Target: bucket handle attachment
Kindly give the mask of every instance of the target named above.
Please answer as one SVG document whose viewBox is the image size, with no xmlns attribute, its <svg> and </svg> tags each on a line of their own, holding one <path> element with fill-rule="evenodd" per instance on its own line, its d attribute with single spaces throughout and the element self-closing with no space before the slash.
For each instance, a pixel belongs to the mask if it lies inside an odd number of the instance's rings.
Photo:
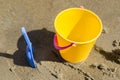
<svg viewBox="0 0 120 80">
<path fill-rule="evenodd" d="M 58 43 L 56 33 L 54 36 L 54 47 L 58 50 L 62 50 L 70 47 L 76 43 L 72 43 L 66 46 L 62 47 L 58 46 Z"/>
</svg>

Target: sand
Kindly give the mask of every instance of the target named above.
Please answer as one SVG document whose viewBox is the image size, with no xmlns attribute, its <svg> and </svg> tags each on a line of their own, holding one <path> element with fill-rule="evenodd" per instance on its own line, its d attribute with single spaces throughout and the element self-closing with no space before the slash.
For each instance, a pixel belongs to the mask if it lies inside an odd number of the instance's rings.
<svg viewBox="0 0 120 80">
<path fill-rule="evenodd" d="M 120 37 L 119 39 L 120 31 L 120 0 L 0 0 L 0 80 L 120 80 Z M 54 24 L 54 20 L 56 15 L 61 11 L 68 8 L 73 7 L 80 7 L 78 6 L 82 5 L 86 8 L 91 10 L 97 14 L 101 19 L 103 24 L 103 31 L 101 35 L 97 41 L 88 58 L 82 63 L 73 64 L 68 62 L 62 61 L 58 56 L 59 52 L 54 48 L 53 43 L 53 37 L 55 33 Z M 25 26 L 27 30 L 29 36 L 32 42 L 35 49 L 35 59 L 37 64 L 37 68 L 35 69 L 31 68 L 28 64 L 25 57 L 25 42 L 21 34 L 20 30 L 22 26 Z"/>
</svg>

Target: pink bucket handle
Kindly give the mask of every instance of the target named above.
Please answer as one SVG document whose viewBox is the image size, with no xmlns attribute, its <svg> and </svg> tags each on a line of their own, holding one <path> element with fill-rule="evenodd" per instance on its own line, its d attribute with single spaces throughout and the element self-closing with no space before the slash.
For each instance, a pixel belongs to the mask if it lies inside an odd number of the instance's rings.
<svg viewBox="0 0 120 80">
<path fill-rule="evenodd" d="M 58 46 L 57 37 L 55 33 L 54 38 L 54 47 L 59 50 L 62 50 L 68 48 L 74 44 L 75 43 L 72 43 L 66 46 L 62 47 Z"/>
</svg>

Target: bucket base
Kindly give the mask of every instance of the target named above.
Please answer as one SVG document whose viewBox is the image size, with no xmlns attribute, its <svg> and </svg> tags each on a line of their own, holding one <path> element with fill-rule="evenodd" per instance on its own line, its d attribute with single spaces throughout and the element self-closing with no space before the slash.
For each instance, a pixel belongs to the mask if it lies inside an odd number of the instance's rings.
<svg viewBox="0 0 120 80">
<path fill-rule="evenodd" d="M 64 61 L 72 63 L 80 63 L 84 62 L 87 58 L 87 57 L 81 60 L 80 58 L 80 60 L 72 61 L 68 59 L 60 54 L 59 55 Z"/>
<path fill-rule="evenodd" d="M 54 52 L 56 56 L 57 56 L 61 63 L 62 61 L 63 63 L 66 62 L 73 64 L 77 64 L 81 65 L 86 61 L 84 60 L 83 60 L 79 62 L 71 62 L 66 60 L 61 56 L 59 52 Z"/>
<path fill-rule="evenodd" d="M 81 63 L 81 64 L 85 62 L 86 59 L 80 61 L 74 62 L 72 62 L 63 58 L 60 54 L 61 53 L 57 53 L 57 57 L 58 56 L 60 61 L 65 62 L 73 63 L 74 64 Z"/>
<path fill-rule="evenodd" d="M 81 61 L 73 62 L 66 60 L 65 59 L 61 57 L 64 61 L 71 63 L 76 63 L 74 64 L 78 63 L 82 63 L 85 62 L 86 59 Z"/>
</svg>

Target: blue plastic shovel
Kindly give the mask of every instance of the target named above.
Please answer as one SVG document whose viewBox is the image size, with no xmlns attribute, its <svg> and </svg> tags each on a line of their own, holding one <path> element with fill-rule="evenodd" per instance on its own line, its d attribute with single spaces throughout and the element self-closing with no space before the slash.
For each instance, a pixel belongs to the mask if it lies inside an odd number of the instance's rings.
<svg viewBox="0 0 120 80">
<path fill-rule="evenodd" d="M 21 31 L 27 44 L 26 49 L 26 54 L 27 60 L 29 64 L 32 68 L 36 68 L 36 64 L 33 56 L 34 52 L 32 45 L 32 43 L 30 41 L 28 36 L 24 27 L 23 28 L 22 26 Z"/>
</svg>

